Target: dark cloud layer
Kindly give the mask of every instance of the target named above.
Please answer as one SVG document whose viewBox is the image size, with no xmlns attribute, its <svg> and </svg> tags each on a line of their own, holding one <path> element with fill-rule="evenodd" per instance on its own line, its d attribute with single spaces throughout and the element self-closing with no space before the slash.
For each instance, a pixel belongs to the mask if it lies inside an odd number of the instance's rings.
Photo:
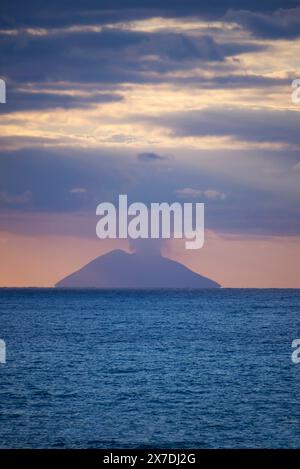
<svg viewBox="0 0 300 469">
<path fill-rule="evenodd" d="M 228 9 L 267 12 L 272 12 L 280 8 L 292 8 L 299 5 L 299 0 L 272 0 L 265 2 L 258 0 L 210 0 L 209 2 L 196 0 L 144 0 L 74 0 L 70 2 L 66 0 L 55 0 L 49 1 L 31 0 L 25 2 L 21 0 L 1 0 L 0 26 L 4 28 L 34 26 L 42 27 L 55 26 L 66 26 L 74 24 L 105 24 L 134 19 L 148 18 L 153 16 L 176 17 L 193 16 L 197 15 L 209 19 L 215 19 L 225 14 Z"/>
<path fill-rule="evenodd" d="M 0 34 L 0 74 L 8 81 L 9 97 L 5 112 L 20 110 L 85 107 L 102 102 L 120 100 L 121 96 L 111 94 L 93 95 L 84 99 L 64 94 L 55 94 L 55 83 L 62 92 L 61 83 L 65 83 L 65 89 L 72 83 L 78 88 L 86 85 L 97 84 L 99 90 L 128 83 L 173 83 L 184 86 L 198 86 L 206 88 L 232 88 L 274 86 L 287 83 L 283 79 L 231 74 L 229 65 L 227 75 L 211 77 L 193 77 L 191 73 L 196 68 L 205 70 L 210 66 L 223 63 L 237 55 L 263 51 L 267 47 L 250 41 L 234 42 L 216 40 L 213 34 L 194 36 L 178 32 L 141 32 L 109 28 L 112 23 L 158 16 L 178 18 L 188 16 L 236 22 L 259 37 L 295 37 L 300 30 L 299 23 L 300 0 L 284 1 L 275 0 L 268 2 L 232 0 L 228 2 L 213 0 L 209 2 L 189 1 L 99 1 L 94 0 L 69 2 L 65 1 L 42 2 L 31 0 L 25 3 L 20 1 L 12 2 L 2 1 L 0 19 L 3 30 Z M 33 84 L 41 93 L 31 94 L 18 90 L 18 85 Z M 103 29 L 97 32 L 77 29 L 92 24 L 102 25 Z M 41 84 L 54 87 L 51 94 L 41 88 Z M 32 31 L 27 28 L 45 28 L 45 31 Z M 2 34 L 11 28 L 14 34 Z M 176 73 L 188 71 L 190 76 Z"/>
<path fill-rule="evenodd" d="M 225 20 L 236 22 L 252 33 L 255 37 L 273 39 L 292 39 L 300 36 L 300 7 L 289 9 L 282 8 L 270 14 L 266 14 L 258 12 L 243 10 L 236 11 L 230 10 L 225 16 Z"/>
<path fill-rule="evenodd" d="M 146 152 L 138 154 L 138 160 L 143 162 L 160 161 L 164 160 L 165 158 L 165 157 L 156 153 L 150 152 Z"/>
<path fill-rule="evenodd" d="M 198 136 L 202 137 L 209 136 L 230 136 L 240 140 L 255 142 L 280 142 L 298 145 L 300 144 L 300 136 L 299 132 L 300 124 L 300 113 L 296 111 L 283 111 L 264 109 L 258 109 L 226 108 L 218 107 L 220 108 L 209 108 L 201 110 L 196 110 L 178 113 L 168 113 L 157 118 L 150 119 L 151 121 L 159 125 L 169 128 L 175 136 Z"/>
<path fill-rule="evenodd" d="M 123 97 L 119 95 L 106 93 L 100 94 L 92 94 L 88 96 L 73 95 L 61 93 L 49 92 L 40 92 L 12 91 L 8 88 L 9 98 L 5 106 L 1 107 L 0 114 L 5 114 L 18 111 L 23 111 L 42 110 L 60 108 L 66 109 L 77 108 L 83 108 L 92 106 L 103 103 L 122 101 Z"/>
<path fill-rule="evenodd" d="M 25 33 L 22 37 L 8 36 L 0 36 L 0 45 L 2 52 L 0 59 L 0 68 L 8 79 L 14 82 L 52 82 L 59 81 L 89 83 L 117 83 L 128 82 L 139 83 L 161 81 L 166 80 L 164 73 L 180 70 L 187 70 L 203 65 L 208 62 L 223 62 L 226 58 L 239 54 L 263 50 L 264 46 L 244 42 L 243 44 L 229 42 L 219 43 L 212 37 L 208 35 L 192 38 L 183 34 L 167 33 L 151 33 L 107 30 L 100 32 L 78 32 L 73 34 L 49 36 L 29 36 Z M 158 75 L 153 78 L 153 72 Z"/>
</svg>

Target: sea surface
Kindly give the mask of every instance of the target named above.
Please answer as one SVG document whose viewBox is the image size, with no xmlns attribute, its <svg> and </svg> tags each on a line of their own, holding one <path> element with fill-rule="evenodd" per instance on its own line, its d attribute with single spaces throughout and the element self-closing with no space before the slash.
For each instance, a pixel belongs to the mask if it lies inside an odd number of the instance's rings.
<svg viewBox="0 0 300 469">
<path fill-rule="evenodd" d="M 231 289 L 186 291 L 119 291 L 32 289 L 0 289 L 0 338 L 6 341 L 7 363 L 0 365 L 0 448 L 285 448 L 300 448 L 300 366 L 291 362 L 292 341 L 300 336 L 300 290 L 248 290 Z"/>
</svg>

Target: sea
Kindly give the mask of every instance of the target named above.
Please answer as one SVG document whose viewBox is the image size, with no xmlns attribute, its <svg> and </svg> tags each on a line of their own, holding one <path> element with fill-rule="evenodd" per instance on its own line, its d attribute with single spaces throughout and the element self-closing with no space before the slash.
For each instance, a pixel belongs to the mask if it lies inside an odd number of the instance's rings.
<svg viewBox="0 0 300 469">
<path fill-rule="evenodd" d="M 300 337 L 300 290 L 273 289 L 161 290 L 68 290 L 46 289 L 0 289 L 0 338 L 6 342 L 6 363 L 0 364 L 0 448 L 279 448 L 300 448 L 300 365 L 292 361 L 292 341 Z"/>
</svg>

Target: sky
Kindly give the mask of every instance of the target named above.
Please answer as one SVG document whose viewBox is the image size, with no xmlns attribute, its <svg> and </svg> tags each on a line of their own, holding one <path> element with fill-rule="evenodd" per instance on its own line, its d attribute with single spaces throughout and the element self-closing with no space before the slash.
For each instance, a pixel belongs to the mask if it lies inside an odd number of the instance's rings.
<svg viewBox="0 0 300 469">
<path fill-rule="evenodd" d="M 96 206 L 103 201 L 117 202 L 118 194 L 127 194 L 131 202 L 205 202 L 205 246 L 197 252 L 185 250 L 182 241 L 172 240 L 163 244 L 162 253 L 213 279 L 226 287 L 281 288 L 300 288 L 300 104 L 291 102 L 292 81 L 300 77 L 300 0 L 242 1 L 176 1 L 91 0 L 81 1 L 2 1 L 0 9 L 0 76 L 6 83 L 6 104 L 0 104 L 0 286 L 50 286 L 97 256 L 113 249 L 131 249 L 125 240 L 99 240 L 96 236 Z"/>
</svg>

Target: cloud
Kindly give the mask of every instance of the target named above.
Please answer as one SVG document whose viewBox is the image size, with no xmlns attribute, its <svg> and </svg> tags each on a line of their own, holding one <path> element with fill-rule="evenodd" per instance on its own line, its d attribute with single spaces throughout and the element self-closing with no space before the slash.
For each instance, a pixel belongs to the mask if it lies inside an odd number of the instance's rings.
<svg viewBox="0 0 300 469">
<path fill-rule="evenodd" d="M 166 240 L 164 239 L 131 239 L 130 237 L 129 242 L 129 246 L 132 252 L 137 252 L 146 256 L 152 257 L 154 255 L 160 255 L 161 251 L 166 244 Z"/>
<path fill-rule="evenodd" d="M 182 198 L 205 198 L 209 200 L 225 200 L 227 195 L 223 193 L 216 190 L 210 189 L 203 190 L 190 188 L 184 188 L 176 191 L 177 196 L 181 197 Z"/>
<path fill-rule="evenodd" d="M 226 198 L 226 194 L 223 193 L 225 192 L 220 192 L 213 189 L 206 189 L 203 193 L 204 197 L 205 197 L 210 200 L 225 200 Z"/>
<path fill-rule="evenodd" d="M 203 191 L 204 196 L 208 199 L 211 200 L 225 200 L 226 198 L 226 194 L 223 194 L 225 193 L 210 189 L 206 189 L 208 190 Z"/>
<path fill-rule="evenodd" d="M 153 33 L 107 29 L 99 32 L 75 32 L 71 35 L 60 34 L 56 36 L 38 35 L 29 36 L 25 33 L 18 36 L 13 35 L 9 36 L 0 34 L 0 44 L 2 51 L 0 58 L 0 66 L 10 82 L 23 83 L 45 83 L 54 82 L 87 83 L 109 84 L 118 83 L 154 83 L 168 81 L 172 81 L 172 77 L 168 78 L 167 73 L 183 70 L 190 70 L 208 63 L 223 63 L 227 58 L 240 54 L 264 50 L 267 46 L 250 42 L 216 41 L 212 35 L 190 36 L 186 34 L 170 32 L 161 32 Z M 58 101 L 58 105 L 64 102 L 66 106 L 76 104 L 76 98 L 65 96 L 64 100 L 44 94 L 44 98 L 51 105 L 51 99 Z M 19 101 L 26 100 L 27 96 L 19 93 Z M 32 103 L 35 97 L 30 96 Z M 96 94 L 93 99 L 97 100 Z"/>
<path fill-rule="evenodd" d="M 66 0 L 53 0 L 45 6 L 44 2 L 37 2 L 33 0 L 29 0 L 25 3 L 21 0 L 15 0 L 12 4 L 11 0 L 2 0 L 1 7 L 0 26 L 4 28 L 10 28 L 15 25 L 25 27 L 44 27 L 53 26 L 66 27 L 74 24 L 79 25 L 83 23 L 94 24 L 109 24 L 137 19 L 146 19 L 153 16 L 172 17 L 200 16 L 211 20 L 223 16 L 229 8 L 262 11 L 272 11 L 281 7 L 290 8 L 298 4 L 296 0 L 270 0 L 266 2 L 255 0 L 211 0 L 207 2 L 199 2 L 199 0 L 176 0 L 87 0 L 74 0 L 70 2 Z"/>
<path fill-rule="evenodd" d="M 156 153 L 150 152 L 144 152 L 137 155 L 138 160 L 144 162 L 151 162 L 164 160 L 167 158 L 164 156 L 160 155 Z"/>
<path fill-rule="evenodd" d="M 281 8 L 274 12 L 270 13 L 263 13 L 255 11 L 240 10 L 236 11 L 231 9 L 225 16 L 223 20 L 235 22 L 247 29 L 256 37 L 272 39 L 293 39 L 300 36 L 300 7 L 296 8 L 286 9 Z"/>
<path fill-rule="evenodd" d="M 197 198 L 202 196 L 203 195 L 203 191 L 198 189 L 188 188 L 184 188 L 176 191 L 176 194 L 181 197 L 188 197 Z"/>
<path fill-rule="evenodd" d="M 85 188 L 80 187 L 78 188 L 72 188 L 69 192 L 72 194 L 83 194 L 87 192 L 87 189 Z"/>
<path fill-rule="evenodd" d="M 119 102 L 124 98 L 120 95 L 111 93 L 92 93 L 88 95 L 75 95 L 64 93 L 59 90 L 51 92 L 35 91 L 21 91 L 17 89 L 9 89 L 8 94 L 7 103 L 1 107 L 2 114 L 20 111 L 25 111 L 42 110 L 60 108 L 68 109 L 75 108 L 84 108 L 94 106 L 98 104 L 112 102 Z"/>
<path fill-rule="evenodd" d="M 0 203 L 4 203 L 6 205 L 11 206 L 11 205 L 15 206 L 26 205 L 30 202 L 32 198 L 32 192 L 27 190 L 21 193 L 15 194 L 10 193 L 3 191 L 5 192 L 0 192 Z"/>
<path fill-rule="evenodd" d="M 187 136 L 197 136 L 201 137 L 212 136 L 222 137 L 227 136 L 233 137 L 239 140 L 254 142 L 273 142 L 300 145 L 300 136 L 299 132 L 300 124 L 300 112 L 292 110 L 272 110 L 265 108 L 258 109 L 233 107 L 228 109 L 219 107 L 175 113 L 168 113 L 156 118 L 144 118 L 147 120 L 170 129 L 174 135 L 178 137 Z"/>
<path fill-rule="evenodd" d="M 222 74 L 215 72 L 209 77 L 199 75 L 195 76 L 179 77 L 174 76 L 170 81 L 179 85 L 210 89 L 218 90 L 227 89 L 231 89 L 235 90 L 239 88 L 256 88 L 283 87 L 287 87 L 291 85 L 292 77 L 283 78 L 249 74 L 232 74 L 229 72 Z"/>
</svg>

